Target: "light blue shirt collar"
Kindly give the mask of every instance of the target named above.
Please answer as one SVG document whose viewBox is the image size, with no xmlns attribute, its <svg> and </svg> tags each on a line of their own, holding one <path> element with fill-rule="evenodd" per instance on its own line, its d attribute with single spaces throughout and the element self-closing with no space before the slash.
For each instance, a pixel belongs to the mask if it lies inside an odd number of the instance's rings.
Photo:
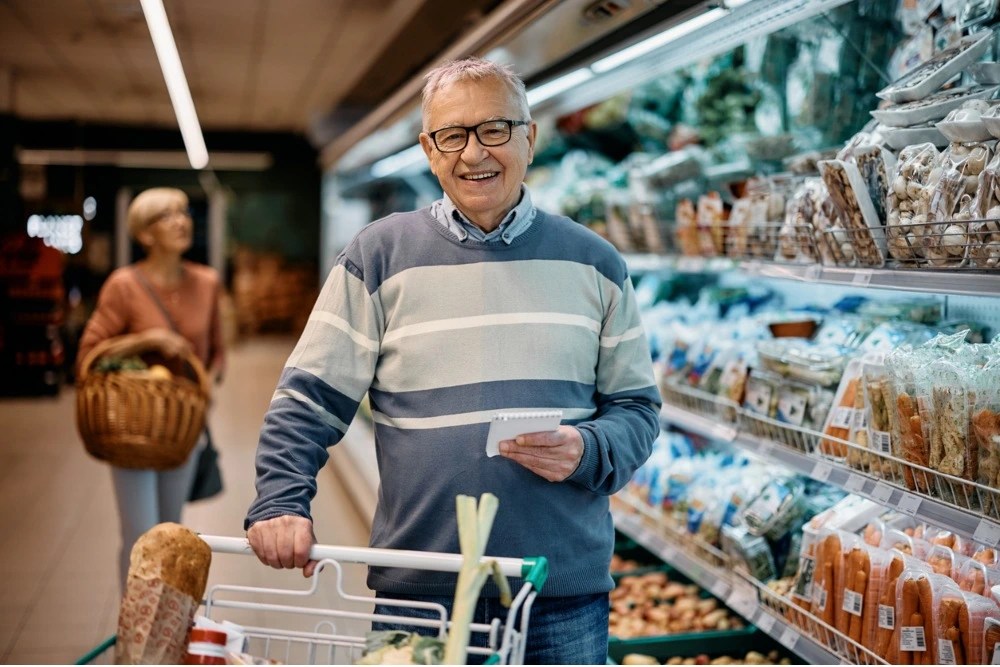
<svg viewBox="0 0 1000 667">
<path fill-rule="evenodd" d="M 505 217 L 501 224 L 494 231 L 487 233 L 469 221 L 458 209 L 446 194 L 431 205 L 431 213 L 438 221 L 461 241 L 471 239 L 478 242 L 492 242 L 499 238 L 508 245 L 529 228 L 535 216 L 536 210 L 533 205 L 527 187 L 522 184 L 521 189 L 522 195 L 520 201 Z"/>
</svg>

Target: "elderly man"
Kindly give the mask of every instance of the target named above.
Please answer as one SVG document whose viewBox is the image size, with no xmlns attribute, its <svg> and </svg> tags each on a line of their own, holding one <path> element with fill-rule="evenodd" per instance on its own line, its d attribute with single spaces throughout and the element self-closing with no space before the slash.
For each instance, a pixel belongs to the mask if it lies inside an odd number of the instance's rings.
<svg viewBox="0 0 1000 667">
<path fill-rule="evenodd" d="M 625 264 L 613 247 L 576 222 L 535 209 L 522 179 L 532 160 L 537 128 L 529 113 L 523 82 L 505 67 L 478 58 L 449 63 L 429 73 L 424 90 L 421 145 L 445 195 L 427 209 L 387 216 L 363 229 L 340 256 L 326 282 L 308 324 L 281 377 L 261 433 L 257 459 L 257 495 L 245 523 L 257 557 L 273 567 L 314 569 L 307 556 L 313 538 L 310 510 L 318 470 L 328 459 L 327 447 L 340 441 L 366 391 L 370 396 L 381 482 L 370 544 L 383 548 L 458 552 L 454 496 L 493 492 L 501 502 L 487 551 L 492 556 L 546 556 L 552 572 L 533 608 L 526 659 L 531 663 L 604 663 L 607 651 L 609 567 L 614 535 L 607 497 L 623 487 L 648 456 L 658 429 L 659 401 L 647 346 Z M 450 606 L 455 575 L 372 567 L 367 584 L 382 597 L 438 601 Z M 500 457 L 486 457 L 485 445 L 492 415 L 501 410 L 561 409 L 564 418 L 557 431 L 525 435 L 500 443 Z M 492 583 L 485 590 L 475 620 L 482 623 L 499 614 Z"/>
</svg>

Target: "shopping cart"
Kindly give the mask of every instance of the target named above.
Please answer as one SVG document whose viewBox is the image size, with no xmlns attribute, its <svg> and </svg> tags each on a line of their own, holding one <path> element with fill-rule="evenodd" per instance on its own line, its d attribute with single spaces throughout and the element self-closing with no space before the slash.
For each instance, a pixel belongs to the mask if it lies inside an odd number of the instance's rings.
<svg viewBox="0 0 1000 667">
<path fill-rule="evenodd" d="M 343 587 L 343 563 L 457 573 L 462 565 L 462 556 L 454 554 L 367 548 L 314 545 L 310 557 L 319 563 L 307 589 L 278 589 L 226 584 L 217 584 L 210 587 L 203 602 L 202 614 L 213 621 L 226 621 L 226 609 L 269 613 L 269 619 L 280 618 L 283 627 L 259 627 L 240 623 L 249 641 L 248 653 L 288 664 L 351 664 L 359 659 L 365 647 L 365 633 L 344 630 L 342 625 L 376 621 L 410 628 L 430 628 L 441 640 L 445 638 L 449 622 L 447 609 L 439 604 L 378 598 L 379 605 L 400 608 L 399 614 L 388 615 L 362 611 L 373 604 L 373 597 L 348 594 Z M 488 664 L 523 664 L 531 607 L 548 574 L 548 564 L 544 557 L 532 558 L 483 558 L 497 562 L 504 577 L 522 578 L 524 584 L 513 598 L 505 622 L 495 619 L 489 624 L 473 623 L 471 629 L 472 638 L 485 635 L 487 647 L 469 646 L 468 654 L 482 656 Z M 333 572 L 336 596 L 346 604 L 344 609 L 335 609 L 305 604 L 290 604 L 280 598 L 299 600 L 316 597 L 326 572 Z M 215 554 L 240 554 L 255 557 L 246 538 L 201 536 Z M 97 660 L 115 644 L 112 636 L 81 658 L 76 664 L 88 664 Z M 420 618 L 404 613 L 408 610 L 422 609 L 432 611 L 436 618 Z"/>
</svg>

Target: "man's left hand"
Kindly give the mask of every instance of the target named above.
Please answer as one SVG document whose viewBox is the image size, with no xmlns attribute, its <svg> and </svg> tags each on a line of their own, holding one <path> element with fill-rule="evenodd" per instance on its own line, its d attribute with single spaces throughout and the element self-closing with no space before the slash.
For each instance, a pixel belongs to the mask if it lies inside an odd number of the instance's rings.
<svg viewBox="0 0 1000 667">
<path fill-rule="evenodd" d="M 505 457 L 514 461 L 547 480 L 553 482 L 562 482 L 575 472 L 582 458 L 584 450 L 584 443 L 581 435 L 575 427 L 562 425 L 555 431 L 519 435 L 513 440 L 506 440 L 499 443 L 500 454 Z"/>
</svg>

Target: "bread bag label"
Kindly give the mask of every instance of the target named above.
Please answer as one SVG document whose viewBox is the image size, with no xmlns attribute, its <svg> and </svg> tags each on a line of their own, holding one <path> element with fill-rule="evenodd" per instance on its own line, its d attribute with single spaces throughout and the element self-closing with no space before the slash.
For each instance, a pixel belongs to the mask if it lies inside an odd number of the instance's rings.
<svg viewBox="0 0 1000 667">
<path fill-rule="evenodd" d="M 879 605 L 878 612 L 878 627 L 883 629 L 892 630 L 895 628 L 894 620 L 895 610 L 893 606 L 887 605 Z"/>
<path fill-rule="evenodd" d="M 856 616 L 861 616 L 862 614 L 864 595 L 855 591 L 845 590 L 844 593 L 844 598 L 842 607 L 843 611 Z"/>
<path fill-rule="evenodd" d="M 953 643 L 951 640 L 943 639 L 938 639 L 938 663 L 944 665 L 955 665 L 956 661 Z"/>
<path fill-rule="evenodd" d="M 901 628 L 900 641 L 900 651 L 922 652 L 927 650 L 924 630 L 924 626 L 905 626 Z"/>
</svg>

